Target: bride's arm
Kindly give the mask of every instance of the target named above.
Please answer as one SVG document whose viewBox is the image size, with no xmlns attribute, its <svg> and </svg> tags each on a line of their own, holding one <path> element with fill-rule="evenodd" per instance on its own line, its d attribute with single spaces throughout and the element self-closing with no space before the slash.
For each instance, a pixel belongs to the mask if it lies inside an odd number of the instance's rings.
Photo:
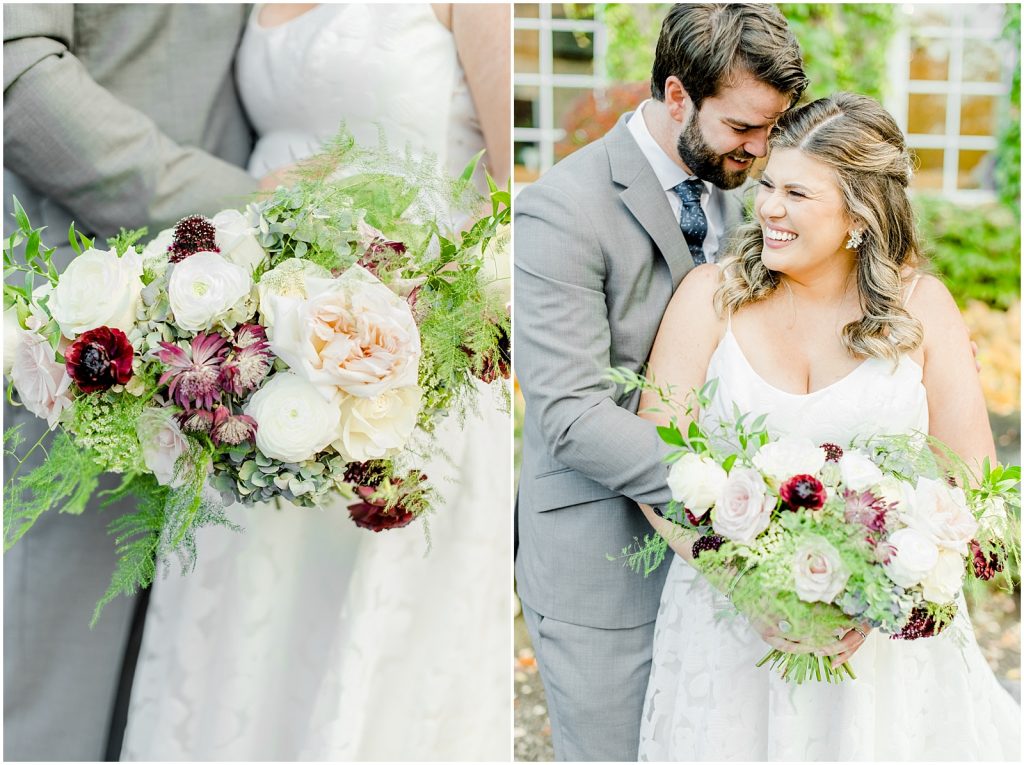
<svg viewBox="0 0 1024 765">
<path fill-rule="evenodd" d="M 511 127 L 511 54 L 510 45 L 511 23 L 511 6 L 507 4 L 470 4 L 452 3 L 451 8 L 451 27 L 457 49 L 484 138 L 487 151 L 484 159 L 485 165 L 499 187 L 503 187 L 510 177 Z"/>
<path fill-rule="evenodd" d="M 669 304 L 658 331 L 648 363 L 647 377 L 662 389 L 671 388 L 675 402 L 682 404 L 690 391 L 704 384 L 710 358 L 725 331 L 725 321 L 716 314 L 713 305 L 713 297 L 722 277 L 719 266 L 708 264 L 693 269 L 682 281 Z M 654 529 L 667 540 L 674 551 L 688 562 L 692 562 L 692 545 L 699 535 L 657 515 L 650 506 L 641 505 L 642 510 Z M 653 392 L 645 390 L 641 395 L 638 415 L 659 425 L 668 425 L 672 414 Z M 685 432 L 689 422 L 679 422 L 680 429 Z"/>
<path fill-rule="evenodd" d="M 945 285 L 935 277 L 924 275 L 907 305 L 908 310 L 921 321 L 924 328 L 923 359 L 923 380 L 928 397 L 929 433 L 950 447 L 979 475 L 983 459 L 987 457 L 993 462 L 997 459 L 986 407 L 967 328 L 953 299 Z"/>
</svg>

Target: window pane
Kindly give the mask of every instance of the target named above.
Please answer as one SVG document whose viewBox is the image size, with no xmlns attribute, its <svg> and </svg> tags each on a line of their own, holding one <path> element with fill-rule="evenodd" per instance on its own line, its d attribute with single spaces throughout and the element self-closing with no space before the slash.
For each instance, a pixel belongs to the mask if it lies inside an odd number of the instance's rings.
<svg viewBox="0 0 1024 765">
<path fill-rule="evenodd" d="M 516 85 L 514 92 L 514 127 L 539 127 L 539 88 L 532 86 L 526 86 Z"/>
<path fill-rule="evenodd" d="M 555 88 L 553 92 L 555 125 L 564 129 L 567 135 L 555 145 L 555 161 L 563 158 L 594 138 L 587 138 L 582 132 L 589 132 L 593 125 L 597 104 L 593 91 L 587 89 L 565 88 Z"/>
<path fill-rule="evenodd" d="M 553 55 L 553 69 L 555 73 L 593 75 L 593 64 L 594 46 L 593 33 L 585 32 L 554 31 L 552 35 Z"/>
<path fill-rule="evenodd" d="M 969 5 L 964 14 L 964 24 L 966 28 L 978 30 L 985 29 L 997 31 L 1002 29 L 1004 22 L 1004 12 L 1005 6 L 1001 4 L 983 4 L 979 3 Z"/>
<path fill-rule="evenodd" d="M 912 185 L 915 190 L 942 190 L 942 182 L 944 155 L 944 150 L 928 149 L 912 149 L 911 151 L 915 158 L 916 170 Z"/>
<path fill-rule="evenodd" d="M 998 99 L 993 96 L 974 96 L 964 95 L 961 102 L 960 133 L 964 135 L 995 135 L 997 130 Z"/>
<path fill-rule="evenodd" d="M 948 76 L 950 49 L 949 40 L 937 38 L 924 38 L 914 37 L 911 42 L 910 79 L 915 80 L 946 80 Z"/>
<path fill-rule="evenodd" d="M 1002 78 L 1002 68 L 1005 58 L 1005 51 L 1002 46 L 994 42 L 972 39 L 965 39 L 964 44 L 963 79 L 966 82 L 1000 82 Z"/>
<path fill-rule="evenodd" d="M 561 19 L 565 18 L 580 19 L 586 19 L 590 20 L 594 18 L 594 8 L 593 4 L 569 3 L 571 4 L 553 3 L 551 6 L 552 17 Z"/>
<path fill-rule="evenodd" d="M 514 71 L 518 73 L 539 73 L 539 30 L 532 30 L 516 29 L 514 33 Z"/>
<path fill-rule="evenodd" d="M 515 165 L 514 178 L 516 183 L 525 183 L 534 181 L 539 177 L 541 157 L 539 146 L 534 142 L 524 142 L 516 141 L 514 145 L 514 159 Z"/>
<path fill-rule="evenodd" d="M 916 4 L 908 7 L 910 12 L 909 21 L 914 27 L 929 26 L 942 26 L 947 27 L 951 25 L 952 13 L 952 9 L 947 6 L 937 5 Z"/>
<path fill-rule="evenodd" d="M 992 156 L 990 152 L 975 150 L 960 150 L 958 157 L 958 168 L 957 189 L 994 189 L 994 182 L 992 176 Z"/>
<path fill-rule="evenodd" d="M 947 96 L 940 94 L 910 94 L 908 98 L 908 132 L 914 134 L 940 135 L 945 133 L 946 106 Z"/>
<path fill-rule="evenodd" d="M 515 15 L 516 17 L 529 18 L 539 18 L 539 4 L 531 3 L 517 3 L 514 3 Z"/>
</svg>

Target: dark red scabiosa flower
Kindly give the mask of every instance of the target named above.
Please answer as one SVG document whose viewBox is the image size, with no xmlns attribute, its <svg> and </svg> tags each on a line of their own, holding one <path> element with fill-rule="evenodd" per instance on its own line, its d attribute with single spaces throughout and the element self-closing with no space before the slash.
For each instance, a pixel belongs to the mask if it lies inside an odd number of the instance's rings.
<svg viewBox="0 0 1024 765">
<path fill-rule="evenodd" d="M 268 374 L 275 358 L 269 347 L 264 327 L 258 325 L 245 325 L 237 331 L 232 355 L 221 367 L 218 383 L 223 390 L 232 395 L 241 396 L 250 391 L 255 390 Z"/>
<path fill-rule="evenodd" d="M 172 243 L 168 249 L 170 263 L 177 263 L 198 252 L 221 252 L 216 242 L 216 229 L 211 220 L 199 215 L 193 215 L 182 219 L 175 225 Z"/>
<path fill-rule="evenodd" d="M 891 639 L 913 640 L 932 637 L 940 633 L 944 629 L 945 621 L 941 627 L 934 616 L 925 608 L 920 606 L 913 609 L 909 620 L 900 631 L 891 635 Z"/>
<path fill-rule="evenodd" d="M 215 401 L 219 401 L 222 393 L 219 383 L 220 369 L 227 352 L 227 342 L 217 333 L 199 333 L 192 340 L 188 348 L 184 349 L 175 344 L 164 342 L 159 343 L 162 349 L 155 354 L 168 369 L 159 380 L 160 385 L 170 384 L 169 395 L 183 408 L 190 408 L 193 402 L 196 407 L 211 410 Z"/>
<path fill-rule="evenodd" d="M 843 495 L 845 501 L 844 518 L 849 523 L 857 523 L 862 525 L 871 532 L 884 533 L 886 526 L 886 520 L 887 514 L 890 509 L 889 505 L 869 491 L 859 492 L 851 490 L 845 490 Z"/>
<path fill-rule="evenodd" d="M 253 418 L 247 415 L 240 415 L 232 414 L 226 406 L 220 406 L 213 413 L 212 425 L 210 431 L 210 436 L 216 446 L 228 445 L 233 446 L 246 442 L 254 440 L 257 428 L 257 423 Z"/>
<path fill-rule="evenodd" d="M 972 539 L 969 544 L 970 550 L 972 554 L 972 561 L 975 574 L 977 578 L 984 580 L 990 580 L 999 572 L 1003 571 L 1003 564 L 997 552 L 993 552 L 987 556 L 978 541 Z"/>
<path fill-rule="evenodd" d="M 833 443 L 824 443 L 819 446 L 826 452 L 826 461 L 835 462 L 839 462 L 843 455 L 843 449 L 839 446 Z"/>
<path fill-rule="evenodd" d="M 790 478 L 781 486 L 779 492 L 785 508 L 793 510 L 803 507 L 814 510 L 819 509 L 823 506 L 826 499 L 826 492 L 824 487 L 818 479 L 810 475 L 802 474 Z"/>
<path fill-rule="evenodd" d="M 380 460 L 375 460 L 362 463 L 352 463 L 347 467 L 344 480 L 353 485 L 357 496 L 361 501 L 348 506 L 350 516 L 357 526 L 377 532 L 407 526 L 416 516 L 399 502 L 389 509 L 384 499 L 371 499 L 385 479 L 390 477 L 391 486 L 402 487 L 403 479 L 390 476 L 390 463 Z M 425 481 L 428 476 L 421 474 L 418 478 L 419 482 Z"/>
<path fill-rule="evenodd" d="M 724 538 L 716 534 L 710 534 L 701 537 L 692 545 L 692 555 L 695 560 L 699 558 L 700 554 L 708 550 L 717 551 L 725 542 Z"/>
<path fill-rule="evenodd" d="M 102 326 L 83 333 L 70 347 L 65 355 L 67 372 L 83 393 L 90 393 L 106 390 L 116 384 L 125 384 L 131 379 L 134 351 L 124 332 L 119 329 Z"/>
</svg>

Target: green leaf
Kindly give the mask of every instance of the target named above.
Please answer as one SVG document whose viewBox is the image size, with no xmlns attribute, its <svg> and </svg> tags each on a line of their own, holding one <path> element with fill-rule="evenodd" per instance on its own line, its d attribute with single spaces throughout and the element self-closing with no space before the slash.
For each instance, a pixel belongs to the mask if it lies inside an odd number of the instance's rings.
<svg viewBox="0 0 1024 765">
<path fill-rule="evenodd" d="M 664 442 L 670 445 L 680 447 L 684 447 L 685 445 L 684 439 L 678 429 L 674 427 L 657 426 L 657 432 Z"/>
<path fill-rule="evenodd" d="M 461 173 L 459 180 L 467 183 L 472 177 L 482 157 L 486 150 L 482 149 L 475 155 L 471 158 Z"/>
<path fill-rule="evenodd" d="M 82 255 L 82 250 L 78 241 L 78 236 L 75 227 L 74 221 L 72 221 L 69 226 L 68 235 L 69 242 L 76 255 Z"/>
<path fill-rule="evenodd" d="M 17 198 L 18 197 L 12 197 L 15 218 L 20 230 L 27 233 L 31 230 L 31 225 L 24 209 Z"/>
</svg>

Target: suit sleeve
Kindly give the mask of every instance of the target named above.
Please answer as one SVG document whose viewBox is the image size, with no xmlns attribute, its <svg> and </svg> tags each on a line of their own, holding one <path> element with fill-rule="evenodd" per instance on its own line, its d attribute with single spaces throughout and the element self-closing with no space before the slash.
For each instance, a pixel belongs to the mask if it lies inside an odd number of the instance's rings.
<svg viewBox="0 0 1024 765">
<path fill-rule="evenodd" d="M 257 188 L 257 182 L 240 168 L 193 147 L 179 145 L 163 133 L 151 119 L 98 85 L 71 51 L 74 47 L 73 10 L 72 5 L 24 5 L 4 4 L 4 165 L 36 190 L 66 206 L 84 228 L 100 235 L 112 235 L 121 227 L 163 227 L 190 213 L 211 213 L 228 206 L 236 206 Z"/>
<path fill-rule="evenodd" d="M 522 192 L 516 200 L 515 233 L 515 282 L 514 347 L 517 376 L 529 415 L 539 426 L 542 437 L 556 460 L 605 486 L 636 501 L 659 506 L 670 500 L 664 458 L 670 451 L 657 434 L 655 425 L 616 404 L 616 386 L 604 377 L 611 364 L 611 333 L 604 289 L 606 273 L 605 256 L 584 210 L 571 196 L 548 185 L 535 185 Z"/>
</svg>

